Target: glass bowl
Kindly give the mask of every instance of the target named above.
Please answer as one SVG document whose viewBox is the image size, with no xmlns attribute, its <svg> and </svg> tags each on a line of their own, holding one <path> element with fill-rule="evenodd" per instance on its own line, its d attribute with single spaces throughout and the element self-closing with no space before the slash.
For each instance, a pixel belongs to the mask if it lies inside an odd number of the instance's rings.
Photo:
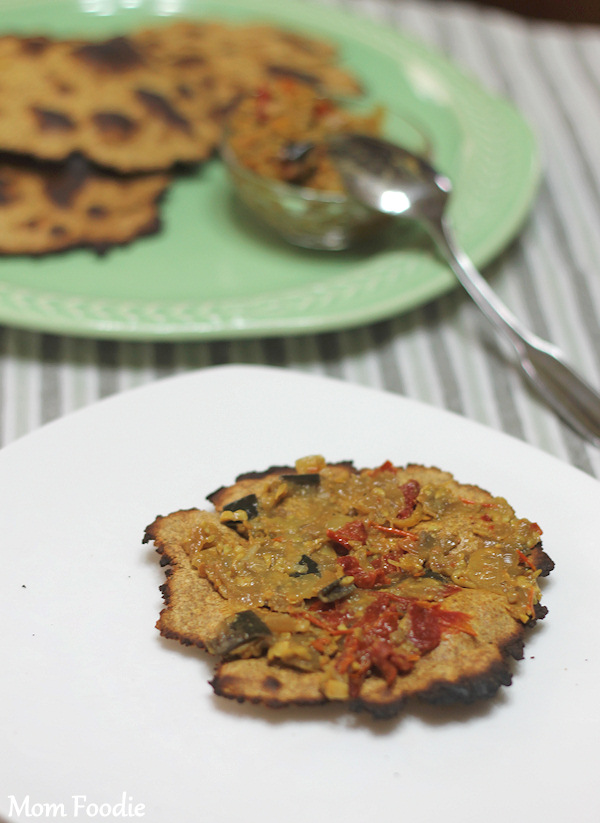
<svg viewBox="0 0 600 823">
<path fill-rule="evenodd" d="M 291 244 L 306 248 L 321 250 L 343 250 L 375 237 L 391 222 L 392 218 L 377 213 L 343 192 L 320 190 L 289 183 L 259 175 L 246 167 L 239 162 L 225 135 L 220 152 L 234 189 L 242 203 L 262 222 Z M 420 129 L 395 116 L 391 133 L 386 129 L 385 136 L 425 156 L 430 155 L 430 145 Z M 386 111 L 386 122 L 390 113 Z"/>
</svg>

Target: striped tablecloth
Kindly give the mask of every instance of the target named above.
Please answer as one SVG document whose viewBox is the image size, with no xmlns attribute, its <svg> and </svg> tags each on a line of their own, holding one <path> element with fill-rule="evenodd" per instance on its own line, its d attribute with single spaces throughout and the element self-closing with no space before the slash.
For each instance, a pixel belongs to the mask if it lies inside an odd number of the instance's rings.
<svg viewBox="0 0 600 823">
<path fill-rule="evenodd" d="M 460 289 L 404 316 L 354 330 L 286 338 L 154 344 L 71 338 L 0 327 L 0 445 L 4 445 L 54 419 L 111 394 L 182 371 L 226 363 L 265 364 L 330 375 L 337 378 L 398 393 L 441 407 L 515 436 L 591 474 L 600 477 L 600 452 L 560 422 L 527 386 L 512 363 L 504 355 L 486 322 Z M 510 98 L 531 122 L 540 142 L 545 176 L 530 218 L 517 240 L 486 272 L 498 294 L 531 329 L 560 346 L 571 361 L 596 387 L 600 382 L 600 29 L 531 22 L 502 13 L 448 2 L 389 0 L 320 0 L 412 33 L 446 54 L 491 90 Z"/>
</svg>

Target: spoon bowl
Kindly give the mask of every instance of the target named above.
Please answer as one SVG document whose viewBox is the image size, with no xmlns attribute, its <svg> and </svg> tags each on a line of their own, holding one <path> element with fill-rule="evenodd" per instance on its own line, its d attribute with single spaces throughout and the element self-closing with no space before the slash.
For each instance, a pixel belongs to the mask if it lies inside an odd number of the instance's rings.
<svg viewBox="0 0 600 823">
<path fill-rule="evenodd" d="M 445 210 L 452 186 L 449 178 L 437 171 L 424 158 L 388 141 L 361 135 L 339 135 L 330 142 L 329 151 L 341 174 L 349 194 L 359 201 L 375 210 L 391 216 L 424 220 L 440 216 Z"/>
<path fill-rule="evenodd" d="M 573 428 L 595 445 L 600 446 L 600 394 L 571 368 L 558 348 L 529 331 L 507 308 L 496 295 L 457 241 L 447 211 L 452 189 L 450 180 L 423 158 L 389 141 L 365 135 L 338 135 L 330 141 L 329 151 L 342 177 L 349 195 L 377 212 L 398 218 L 416 220 L 425 228 L 467 292 L 500 334 L 510 342 L 516 353 L 520 367 L 548 404 Z"/>
</svg>

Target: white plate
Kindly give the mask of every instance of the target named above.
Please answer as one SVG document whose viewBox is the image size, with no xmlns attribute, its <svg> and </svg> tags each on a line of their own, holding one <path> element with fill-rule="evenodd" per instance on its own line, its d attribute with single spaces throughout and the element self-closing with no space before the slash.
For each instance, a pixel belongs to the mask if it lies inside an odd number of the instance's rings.
<svg viewBox="0 0 600 823">
<path fill-rule="evenodd" d="M 600 486 L 595 480 L 522 443 L 449 414 L 392 395 L 290 371 L 235 366 L 217 368 L 162 381 L 100 403 L 46 427 L 0 452 L 1 531 L 3 558 L 0 706 L 0 813 L 17 822 L 38 813 L 73 820 L 139 818 L 149 823 L 252 823 L 280 819 L 290 823 L 400 819 L 413 823 L 527 820 L 597 822 L 600 814 L 597 774 L 600 765 L 599 632 L 595 607 L 600 570 L 597 520 Z M 531 634 L 523 660 L 516 664 L 513 685 L 485 704 L 455 709 L 418 707 L 395 721 L 378 722 L 329 708 L 272 711 L 215 698 L 208 683 L 213 665 L 204 654 L 161 639 L 153 626 L 162 604 L 158 588 L 164 577 L 152 548 L 141 544 L 144 528 L 157 514 L 202 504 L 204 496 L 240 472 L 289 461 L 315 451 L 333 460 L 351 458 L 359 465 L 415 461 L 437 465 L 509 499 L 519 515 L 538 521 L 557 569 L 543 587 L 549 617 Z"/>
</svg>

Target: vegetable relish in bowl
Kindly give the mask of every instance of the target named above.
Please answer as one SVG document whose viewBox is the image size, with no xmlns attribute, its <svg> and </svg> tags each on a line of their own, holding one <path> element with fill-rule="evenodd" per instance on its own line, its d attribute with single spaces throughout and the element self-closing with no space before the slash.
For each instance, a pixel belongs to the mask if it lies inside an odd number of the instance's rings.
<svg viewBox="0 0 600 823">
<path fill-rule="evenodd" d="M 337 133 L 381 134 L 384 112 L 380 106 L 364 113 L 355 112 L 320 94 L 314 86 L 288 77 L 275 80 L 241 101 L 230 116 L 221 152 L 239 197 L 259 218 L 290 242 L 305 247 L 334 250 L 346 248 L 359 240 L 370 236 L 387 221 L 346 194 L 340 177 L 328 153 L 327 141 Z"/>
</svg>

